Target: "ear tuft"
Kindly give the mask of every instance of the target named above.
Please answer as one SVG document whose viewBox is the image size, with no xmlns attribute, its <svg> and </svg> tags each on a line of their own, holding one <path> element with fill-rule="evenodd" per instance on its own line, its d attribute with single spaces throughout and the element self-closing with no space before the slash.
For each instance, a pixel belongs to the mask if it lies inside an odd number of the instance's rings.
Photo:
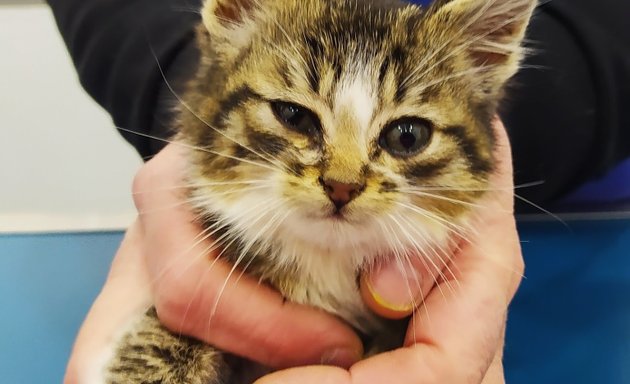
<svg viewBox="0 0 630 384">
<path fill-rule="evenodd" d="M 468 42 L 470 54 L 476 65 L 481 66 L 501 65 L 519 61 L 521 54 L 521 45 L 529 21 L 537 2 L 536 0 L 452 0 L 442 6 L 438 13 L 442 13 L 446 20 L 461 28 L 462 37 Z"/>
<path fill-rule="evenodd" d="M 211 35 L 224 35 L 226 30 L 238 28 L 241 25 L 246 22 L 251 15 L 257 2 L 256 0 L 206 0 L 202 9 L 202 15 L 203 23 L 206 27 Z"/>
<path fill-rule="evenodd" d="M 212 43 L 212 46 L 219 59 L 229 60 L 237 55 L 240 49 L 247 46 L 257 29 L 256 21 L 255 21 L 258 8 L 259 9 L 261 0 L 206 0 L 201 11 L 203 24 Z"/>
<path fill-rule="evenodd" d="M 220 21 L 227 23 L 237 24 L 242 22 L 247 12 L 249 12 L 253 6 L 253 0 L 233 0 L 231 1 L 216 1 L 216 7 L 214 11 L 215 17 Z"/>
<path fill-rule="evenodd" d="M 441 28 L 447 41 L 451 44 L 451 55 L 457 55 L 465 60 L 461 68 L 468 68 L 476 75 L 467 77 L 473 85 L 474 96 L 480 100 L 492 100 L 500 96 L 505 83 L 517 72 L 525 50 L 522 45 L 528 23 L 537 4 L 537 0 L 438 0 L 429 11 L 431 23 L 437 28 Z"/>
</svg>

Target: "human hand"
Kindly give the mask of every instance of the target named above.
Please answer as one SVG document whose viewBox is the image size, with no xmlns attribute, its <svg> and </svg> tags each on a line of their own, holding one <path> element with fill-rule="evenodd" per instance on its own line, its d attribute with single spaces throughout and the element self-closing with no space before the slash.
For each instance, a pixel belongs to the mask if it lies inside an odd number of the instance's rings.
<svg viewBox="0 0 630 384">
<path fill-rule="evenodd" d="M 363 277 L 361 287 L 365 301 L 376 313 L 393 318 L 401 318 L 414 312 L 403 348 L 371 357 L 355 364 L 348 370 L 324 366 L 294 368 L 276 372 L 259 380 L 256 384 L 325 383 L 333 384 L 410 383 L 481 383 L 485 384 L 504 383 L 503 367 L 501 363 L 507 308 L 521 280 L 524 267 L 513 212 L 511 153 L 504 127 L 497 119 L 495 126 L 498 137 L 498 169 L 491 183 L 492 192 L 484 203 L 485 209 L 474 223 L 476 229 L 453 255 L 449 267 L 444 269 L 436 286 L 421 284 L 420 288 L 426 292 L 411 292 L 411 298 L 426 295 L 415 312 L 411 304 L 409 287 L 417 286 L 415 282 L 409 283 L 397 268 L 386 267 Z"/>
</svg>

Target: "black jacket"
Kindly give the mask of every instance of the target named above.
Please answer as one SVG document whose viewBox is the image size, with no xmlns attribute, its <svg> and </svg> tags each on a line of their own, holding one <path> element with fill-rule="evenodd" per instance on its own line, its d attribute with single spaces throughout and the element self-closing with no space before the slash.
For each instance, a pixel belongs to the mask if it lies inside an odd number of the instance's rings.
<svg viewBox="0 0 630 384">
<path fill-rule="evenodd" d="M 619 0 L 552 0 L 539 6 L 529 29 L 528 38 L 536 53 L 530 56 L 513 82 L 511 96 L 501 112 L 513 146 L 516 184 L 544 180 L 544 185 L 518 190 L 521 195 L 540 204 L 553 202 L 585 181 L 602 175 L 621 160 L 630 156 L 630 26 L 630 2 Z M 170 113 L 163 102 L 170 96 L 157 63 L 176 86 L 195 65 L 196 53 L 192 44 L 194 24 L 199 21 L 200 0 L 49 0 L 60 30 L 71 54 L 83 86 L 112 116 L 116 126 L 135 131 L 165 137 Z M 163 143 L 123 131 L 123 136 L 146 158 L 160 150 Z"/>
</svg>

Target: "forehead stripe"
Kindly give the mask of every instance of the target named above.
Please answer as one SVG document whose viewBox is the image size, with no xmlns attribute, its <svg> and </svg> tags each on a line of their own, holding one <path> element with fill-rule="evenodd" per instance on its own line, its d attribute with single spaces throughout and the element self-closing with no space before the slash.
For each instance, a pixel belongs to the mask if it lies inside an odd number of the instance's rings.
<svg viewBox="0 0 630 384">
<path fill-rule="evenodd" d="M 315 37 L 311 36 L 307 36 L 305 40 L 306 45 L 309 51 L 310 59 L 305 61 L 308 65 L 307 72 L 307 76 L 311 90 L 315 93 L 319 93 L 320 89 L 320 79 L 321 81 L 320 69 L 316 67 L 316 63 L 319 58 L 323 55 L 324 50 L 322 45 L 320 41 Z"/>
</svg>

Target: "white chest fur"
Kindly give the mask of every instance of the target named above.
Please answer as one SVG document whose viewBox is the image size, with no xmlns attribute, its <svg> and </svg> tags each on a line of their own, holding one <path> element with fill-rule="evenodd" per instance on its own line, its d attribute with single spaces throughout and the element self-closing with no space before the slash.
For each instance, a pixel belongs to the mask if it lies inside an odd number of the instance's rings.
<svg viewBox="0 0 630 384">
<path fill-rule="evenodd" d="M 322 245 L 335 243 L 333 239 L 328 239 L 329 243 L 323 242 L 304 241 L 294 236 L 278 236 L 281 240 L 278 248 L 273 256 L 278 264 L 290 265 L 293 283 L 289 289 L 284 294 L 292 301 L 317 307 L 341 317 L 358 329 L 364 331 L 377 328 L 380 320 L 365 306 L 361 297 L 357 281 L 361 266 L 369 251 L 363 247 L 353 248 Z M 326 237 L 322 233 L 313 232 L 312 236 Z"/>
<path fill-rule="evenodd" d="M 291 294 L 290 300 L 300 303 L 311 305 L 323 309 L 344 319 L 358 329 L 365 331 L 376 328 L 378 324 L 378 320 L 364 304 L 361 298 L 357 282 L 357 268 L 351 263 L 347 254 L 338 254 L 323 252 L 312 249 L 305 255 L 298 274 L 305 284 L 297 284 Z"/>
</svg>

